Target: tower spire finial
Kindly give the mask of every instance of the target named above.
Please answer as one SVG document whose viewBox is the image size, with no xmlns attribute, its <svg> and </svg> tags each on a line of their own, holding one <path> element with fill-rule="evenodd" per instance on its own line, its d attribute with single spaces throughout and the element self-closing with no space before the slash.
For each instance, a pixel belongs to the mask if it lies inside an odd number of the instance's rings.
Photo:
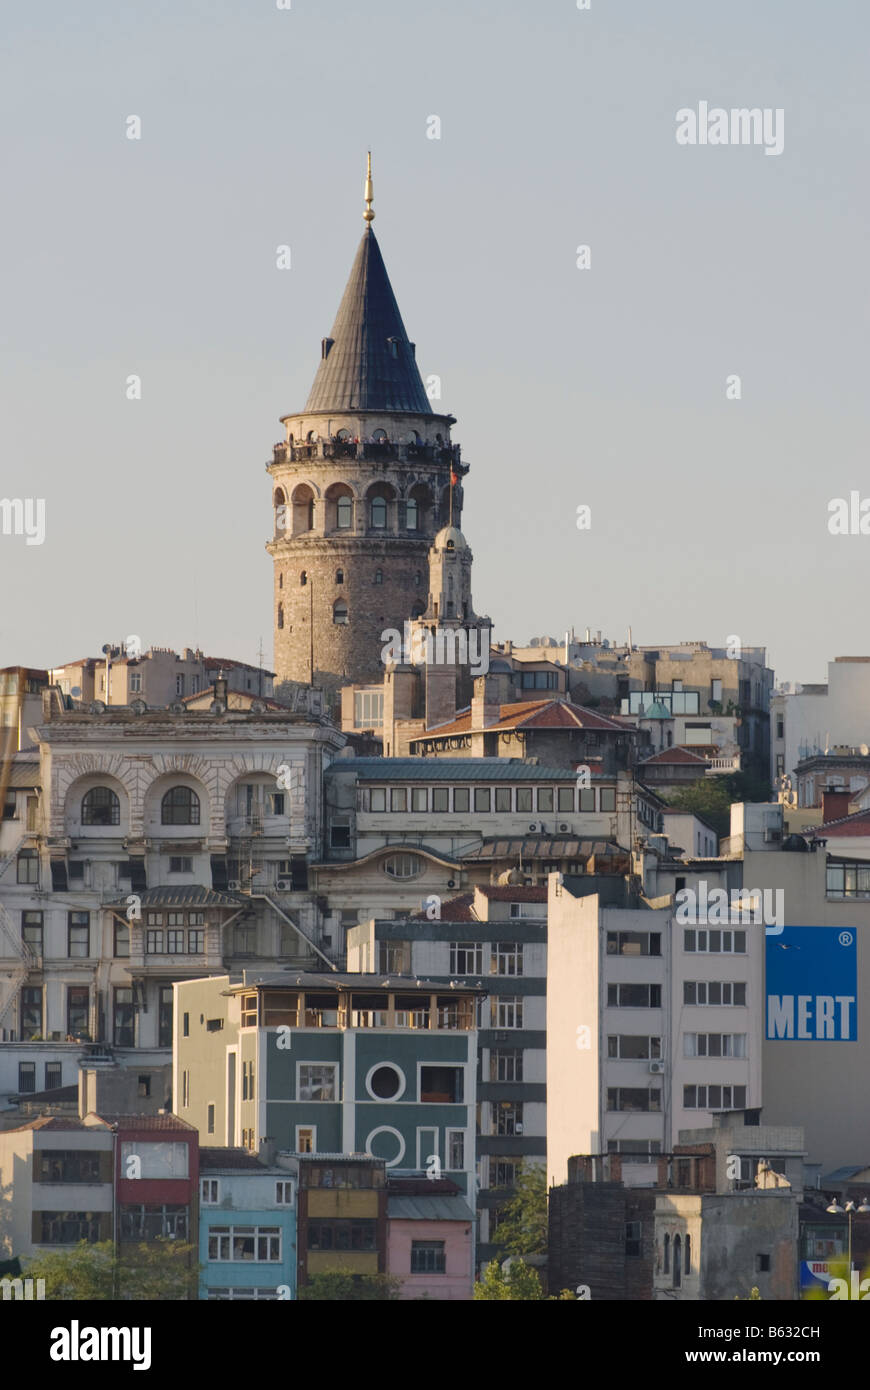
<svg viewBox="0 0 870 1390">
<path fill-rule="evenodd" d="M 374 218 L 375 214 L 372 208 L 373 196 L 373 189 L 371 173 L 371 153 L 369 150 L 367 162 L 367 174 L 364 193 L 364 198 L 366 203 L 366 207 L 363 216 L 364 220 L 369 226 Z"/>
</svg>

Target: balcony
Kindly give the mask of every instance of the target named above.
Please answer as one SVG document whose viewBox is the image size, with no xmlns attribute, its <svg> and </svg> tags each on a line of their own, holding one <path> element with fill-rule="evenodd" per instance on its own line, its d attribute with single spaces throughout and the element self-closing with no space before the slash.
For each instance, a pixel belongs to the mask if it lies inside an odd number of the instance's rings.
<svg viewBox="0 0 870 1390">
<path fill-rule="evenodd" d="M 717 757 L 708 760 L 708 764 L 705 770 L 705 776 L 717 776 L 741 770 L 741 759 L 739 753 L 729 757 Z"/>
<path fill-rule="evenodd" d="M 428 462 L 460 466 L 460 446 L 431 443 L 416 443 L 384 441 L 361 441 L 332 439 L 300 444 L 276 443 L 273 447 L 273 462 L 277 464 L 308 461 L 323 461 L 349 459 L 360 459 L 375 462 L 395 461 Z"/>
</svg>

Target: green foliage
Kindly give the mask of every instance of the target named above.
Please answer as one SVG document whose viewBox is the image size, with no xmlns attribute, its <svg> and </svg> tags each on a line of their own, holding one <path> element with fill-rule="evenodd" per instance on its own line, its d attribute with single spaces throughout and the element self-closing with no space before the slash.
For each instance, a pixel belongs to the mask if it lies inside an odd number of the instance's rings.
<svg viewBox="0 0 870 1390">
<path fill-rule="evenodd" d="M 504 1271 L 497 1260 L 490 1262 L 485 1269 L 483 1279 L 475 1284 L 473 1296 L 475 1301 L 542 1301 L 544 1297 L 540 1279 L 536 1271 L 517 1258 L 511 1261 L 508 1271 Z"/>
<path fill-rule="evenodd" d="M 348 1270 L 342 1269 L 313 1275 L 308 1284 L 299 1288 L 297 1296 L 300 1301 L 392 1301 L 398 1299 L 402 1281 L 398 1278 L 383 1274 L 361 1275 Z"/>
<path fill-rule="evenodd" d="M 701 816 L 710 823 L 720 838 L 730 834 L 730 808 L 733 802 L 767 802 L 770 795 L 770 788 L 767 782 L 743 772 L 737 772 L 721 776 L 701 778 L 667 798 L 668 804 L 676 809 Z"/>
<path fill-rule="evenodd" d="M 520 1256 L 546 1253 L 548 1248 L 547 1187 L 545 1169 L 541 1164 L 523 1164 L 519 1172 L 514 1187 L 514 1195 L 508 1200 L 503 1209 L 505 1214 L 498 1227 L 493 1243 L 511 1255 Z"/>
<path fill-rule="evenodd" d="M 121 1259 L 116 1259 L 112 1241 L 93 1243 L 82 1241 L 71 1249 L 44 1253 L 27 1262 L 26 1277 L 45 1279 L 45 1300 L 128 1301 L 168 1301 L 197 1299 L 200 1267 L 194 1258 L 194 1246 L 177 1241 L 160 1238 L 148 1244 L 123 1245 Z"/>
</svg>

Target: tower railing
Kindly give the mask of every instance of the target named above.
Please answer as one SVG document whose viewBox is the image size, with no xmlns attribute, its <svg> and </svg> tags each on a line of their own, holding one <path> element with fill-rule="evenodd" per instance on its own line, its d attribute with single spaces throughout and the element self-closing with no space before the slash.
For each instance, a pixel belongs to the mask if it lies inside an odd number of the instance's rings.
<svg viewBox="0 0 870 1390">
<path fill-rule="evenodd" d="M 277 443 L 273 446 L 274 463 L 318 460 L 351 459 L 361 459 L 371 461 L 425 461 L 459 466 L 461 446 L 429 443 L 330 439 L 301 444 Z"/>
</svg>

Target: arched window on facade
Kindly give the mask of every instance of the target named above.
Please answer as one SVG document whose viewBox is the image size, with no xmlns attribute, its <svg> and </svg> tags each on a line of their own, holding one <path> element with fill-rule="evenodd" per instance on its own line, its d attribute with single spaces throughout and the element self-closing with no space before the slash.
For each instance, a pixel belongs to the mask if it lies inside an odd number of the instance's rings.
<svg viewBox="0 0 870 1390">
<path fill-rule="evenodd" d="M 300 586 L 305 586 L 307 583 L 307 572 L 303 570 L 300 575 Z"/>
<path fill-rule="evenodd" d="M 673 1243 L 673 1288 L 680 1288 L 682 1279 L 682 1266 L 681 1262 L 682 1252 L 682 1244 L 680 1235 L 675 1235 Z"/>
<path fill-rule="evenodd" d="M 663 1240 L 663 1272 L 666 1274 L 670 1272 L 670 1238 L 669 1234 L 665 1234 Z"/>
<path fill-rule="evenodd" d="M 333 606 L 333 623 L 336 625 L 347 625 L 349 621 L 348 607 L 347 603 L 342 600 L 338 600 Z"/>
<path fill-rule="evenodd" d="M 691 1273 L 691 1237 L 688 1233 L 685 1238 L 684 1265 L 684 1271 L 687 1276 Z"/>
<path fill-rule="evenodd" d="M 279 630 L 284 628 L 284 611 L 283 604 L 279 602 L 277 610 L 277 627 Z"/>
<path fill-rule="evenodd" d="M 419 510 L 418 501 L 412 497 L 406 501 L 406 529 L 410 531 L 418 531 Z"/>
<path fill-rule="evenodd" d="M 374 585 L 383 585 L 383 571 L 380 569 L 376 569 L 374 577 Z"/>
<path fill-rule="evenodd" d="M 378 496 L 371 499 L 370 509 L 371 525 L 372 529 L 385 529 L 387 525 L 387 502 L 385 498 Z"/>
<path fill-rule="evenodd" d="M 342 585 L 344 582 L 344 573 L 342 569 L 337 569 L 335 575 L 335 583 L 338 585 Z"/>
<path fill-rule="evenodd" d="M 338 499 L 336 507 L 336 521 L 337 529 L 350 529 L 352 525 L 353 511 L 353 507 L 352 498 L 346 495 L 342 495 Z"/>
<path fill-rule="evenodd" d="M 83 825 L 102 826 L 118 825 L 120 821 L 120 805 L 118 795 L 109 787 L 98 786 L 91 789 L 83 797 L 81 809 L 81 820 Z"/>
<path fill-rule="evenodd" d="M 200 821 L 200 799 L 193 790 L 184 786 L 176 786 L 167 791 L 161 801 L 161 823 L 165 825 L 198 825 Z"/>
</svg>

